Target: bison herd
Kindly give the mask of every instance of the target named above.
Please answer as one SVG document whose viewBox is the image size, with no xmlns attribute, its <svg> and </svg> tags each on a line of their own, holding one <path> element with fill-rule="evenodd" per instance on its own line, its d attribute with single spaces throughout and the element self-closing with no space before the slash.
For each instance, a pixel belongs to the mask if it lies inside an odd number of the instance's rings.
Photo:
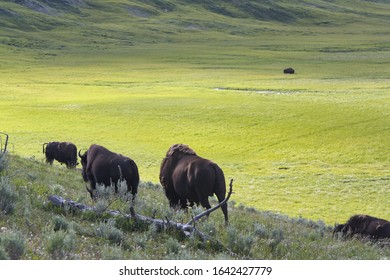
<svg viewBox="0 0 390 280">
<path fill-rule="evenodd" d="M 208 209 L 212 208 L 207 197 L 215 195 L 220 203 L 225 199 L 226 191 L 226 185 L 223 171 L 218 165 L 211 161 L 198 156 L 191 148 L 183 144 L 176 144 L 171 146 L 162 162 L 160 172 L 160 181 L 164 189 L 166 196 L 172 208 L 179 207 L 185 209 L 187 206 L 200 205 Z M 113 186 L 118 193 L 118 183 L 123 180 L 127 186 L 127 191 L 131 193 L 134 201 L 137 192 L 140 179 L 137 164 L 131 158 L 115 153 L 100 145 L 92 144 L 88 150 L 81 154 L 81 149 L 78 153 L 82 167 L 82 179 L 91 186 L 86 188 L 92 199 L 96 198 L 96 191 L 97 185 L 103 185 L 107 187 Z M 78 165 L 77 160 L 77 148 L 73 143 L 67 142 L 50 142 L 43 144 L 43 152 L 46 157 L 46 162 L 52 164 L 54 159 L 61 163 L 65 163 L 68 168 L 74 168 Z M 223 204 L 221 207 L 225 218 L 225 222 L 228 222 L 227 204 Z"/>
<path fill-rule="evenodd" d="M 208 209 L 212 208 L 207 198 L 215 194 L 219 202 L 224 201 L 226 194 L 226 186 L 224 174 L 221 168 L 215 163 L 199 156 L 189 146 L 182 144 L 174 144 L 168 150 L 161 163 L 159 179 L 171 207 L 184 209 L 195 204 Z M 127 185 L 127 191 L 131 193 L 134 201 L 137 192 L 140 179 L 137 164 L 130 158 L 113 152 L 102 146 L 93 144 L 82 155 L 80 150 L 78 154 L 82 167 L 82 179 L 89 184 L 90 188 L 86 187 L 92 199 L 96 197 L 95 193 L 97 185 L 113 186 L 118 193 L 118 183 L 123 180 Z M 335 225 L 333 232 L 333 236 L 341 233 L 342 236 L 349 237 L 356 235 L 367 236 L 372 239 L 385 238 L 390 238 L 390 222 L 385 220 L 366 215 L 354 215 L 345 224 Z M 77 166 L 77 149 L 75 145 L 69 142 L 51 142 L 43 144 L 43 152 L 46 157 L 46 162 L 52 164 L 54 159 L 61 163 L 65 163 L 68 168 L 73 168 Z M 228 221 L 228 208 L 226 203 L 221 206 L 226 224 Z"/>
</svg>

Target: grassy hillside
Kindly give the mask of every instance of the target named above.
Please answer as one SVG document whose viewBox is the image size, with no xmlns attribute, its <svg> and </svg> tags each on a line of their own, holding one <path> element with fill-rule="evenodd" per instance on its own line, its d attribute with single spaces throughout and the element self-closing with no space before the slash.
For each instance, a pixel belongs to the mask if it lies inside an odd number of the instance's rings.
<svg viewBox="0 0 390 280">
<path fill-rule="evenodd" d="M 180 43 L 209 42 L 210 37 L 220 45 L 226 40 L 245 38 L 257 39 L 260 44 L 259 35 L 279 34 L 284 36 L 288 34 L 295 35 L 296 31 L 311 34 L 326 32 L 337 33 L 360 34 L 362 26 L 366 29 L 364 33 L 382 27 L 388 23 L 389 3 L 377 1 L 235 1 L 218 0 L 210 1 L 145 1 L 127 0 L 105 1 L 98 0 L 92 1 L 83 0 L 75 1 L 60 0 L 56 1 L 32 0 L 21 0 L 19 1 L 1 1 L 0 22 L 2 29 L 1 43 L 10 46 L 34 49 L 66 50 L 76 46 L 90 49 L 111 49 L 115 47 L 127 47 L 144 43 L 155 44 L 164 42 L 171 43 Z"/>
<path fill-rule="evenodd" d="M 56 166 L 49 166 L 31 159 L 24 159 L 17 156 L 2 157 L 1 168 L 0 195 L 0 206 L 2 210 L 0 218 L 0 259 L 8 258 L 15 259 L 140 259 L 144 260 L 159 259 L 367 259 L 390 259 L 390 250 L 386 240 L 375 242 L 357 239 L 347 240 L 340 238 L 331 239 L 331 228 L 322 221 L 313 221 L 302 218 L 294 219 L 266 211 L 259 211 L 236 204 L 233 197 L 229 203 L 230 225 L 225 227 L 222 211 L 216 211 L 208 218 L 197 222 L 197 228 L 210 236 L 212 241 L 205 242 L 193 237 L 187 238 L 172 230 L 160 232 L 154 227 L 121 217 L 114 218 L 104 213 L 82 212 L 57 208 L 47 201 L 48 195 L 56 194 L 89 205 L 93 205 L 82 183 L 80 170 L 69 170 Z M 190 221 L 192 215 L 200 213 L 203 209 L 195 208 L 188 213 L 171 211 L 160 186 L 149 182 L 142 182 L 135 205 L 136 212 L 143 215 L 180 222 Z M 129 214 L 129 205 L 122 200 L 111 196 L 109 200 L 100 200 L 94 205 L 99 209 L 108 209 L 119 210 L 125 214 Z"/>
<path fill-rule="evenodd" d="M 142 180 L 157 184 L 160 163 L 170 145 L 177 143 L 187 143 L 200 155 L 212 159 L 220 165 L 228 179 L 235 178 L 235 200 L 237 204 L 291 217 L 325 221 L 326 226 L 345 221 L 351 214 L 364 213 L 390 219 L 389 156 L 390 117 L 389 76 L 389 4 L 385 1 L 181 1 L 105 1 L 61 0 L 55 1 L 22 0 L 18 1 L 1 1 L 0 12 L 0 129 L 10 135 L 10 150 L 17 157 L 36 159 L 38 165 L 43 162 L 42 144 L 50 140 L 72 141 L 80 148 L 86 149 L 91 143 L 98 143 L 133 158 L 139 166 Z M 85 195 L 84 186 L 79 179 L 70 185 L 61 179 L 68 172 L 59 168 L 54 170 L 60 181 L 42 185 L 61 184 L 65 190 L 74 199 Z M 297 74 L 288 76 L 281 73 L 284 67 L 295 67 Z M 53 169 L 47 169 L 45 174 L 51 174 Z M 22 181 L 22 185 L 29 186 L 28 181 Z"/>
</svg>

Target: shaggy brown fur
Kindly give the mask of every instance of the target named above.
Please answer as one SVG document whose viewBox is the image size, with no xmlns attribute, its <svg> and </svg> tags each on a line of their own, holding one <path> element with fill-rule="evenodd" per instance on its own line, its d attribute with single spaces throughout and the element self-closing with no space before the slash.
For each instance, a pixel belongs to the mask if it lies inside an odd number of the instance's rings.
<svg viewBox="0 0 390 280">
<path fill-rule="evenodd" d="M 189 205 L 200 204 L 207 209 L 212 208 L 207 198 L 215 194 L 220 203 L 224 200 L 226 193 L 226 186 L 223 172 L 218 165 L 211 161 L 200 157 L 190 148 L 186 145 L 182 144 L 175 144 L 169 148 L 161 164 L 160 171 L 160 182 L 164 188 L 165 194 L 170 203 L 171 207 L 178 207 L 185 208 Z M 224 214 L 226 223 L 228 220 L 227 206 L 225 203 L 221 208 Z"/>
<path fill-rule="evenodd" d="M 94 192 L 96 189 L 97 184 L 102 184 L 108 187 L 114 184 L 115 192 L 118 192 L 117 184 L 119 180 L 125 180 L 126 182 L 128 191 L 132 193 L 134 199 L 137 193 L 139 181 L 140 179 L 137 165 L 133 160 L 125 156 L 112 152 L 104 147 L 94 144 L 82 155 L 79 150 L 79 156 L 81 160 L 82 168 L 82 176 L 85 182 L 89 182 L 91 187 L 90 190 L 87 186 L 87 191 L 89 192 L 92 199 L 96 198 Z"/>
<path fill-rule="evenodd" d="M 341 232 L 343 236 L 352 236 L 356 234 L 360 234 L 364 236 L 367 236 L 374 239 L 383 238 L 390 238 L 390 223 L 386 220 L 374 217 L 367 215 L 354 215 L 344 224 L 337 225 L 334 229 L 333 234 L 334 236 L 337 232 Z"/>
<path fill-rule="evenodd" d="M 54 160 L 56 160 L 61 163 L 65 163 L 68 168 L 72 168 L 76 167 L 77 163 L 77 148 L 73 143 L 69 142 L 50 142 L 48 143 L 44 143 L 43 146 L 43 154 L 44 152 L 46 158 L 46 162 L 52 164 Z"/>
</svg>

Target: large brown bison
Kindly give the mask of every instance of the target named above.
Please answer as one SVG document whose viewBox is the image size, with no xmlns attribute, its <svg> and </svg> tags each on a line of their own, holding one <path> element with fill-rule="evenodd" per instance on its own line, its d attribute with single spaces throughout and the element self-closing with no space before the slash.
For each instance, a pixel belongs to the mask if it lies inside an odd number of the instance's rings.
<svg viewBox="0 0 390 280">
<path fill-rule="evenodd" d="M 52 164 L 54 160 L 56 160 L 61 163 L 65 163 L 68 169 L 69 168 L 73 168 L 78 164 L 77 161 L 77 148 L 73 143 L 69 142 L 49 142 L 43 144 L 43 154 L 44 152 L 46 158 L 46 162 Z"/>
<path fill-rule="evenodd" d="M 211 161 L 198 156 L 193 150 L 186 145 L 182 144 L 176 144 L 171 146 L 161 164 L 160 173 L 160 181 L 165 190 L 165 194 L 169 201 L 171 207 L 175 207 L 179 206 L 184 209 L 189 205 L 199 204 L 208 209 L 212 208 L 207 198 L 215 194 L 220 203 L 225 199 L 226 187 L 224 173 L 218 165 Z M 227 203 L 221 206 L 225 218 L 225 222 L 228 223 Z"/>
<path fill-rule="evenodd" d="M 139 181 L 140 180 L 138 168 L 135 162 L 131 159 L 125 156 L 112 152 L 104 147 L 99 145 L 93 144 L 82 156 L 79 150 L 79 156 L 81 160 L 82 168 L 82 176 L 85 182 L 89 182 L 91 188 L 86 187 L 92 199 L 96 198 L 94 192 L 96 189 L 97 184 L 101 184 L 107 187 L 113 184 L 115 187 L 115 192 L 118 192 L 118 181 L 124 180 L 127 185 L 127 189 L 133 196 L 133 201 L 137 193 Z"/>
<path fill-rule="evenodd" d="M 356 234 L 360 234 L 364 236 L 367 236 L 373 239 L 384 238 L 390 238 L 390 222 L 386 220 L 374 217 L 367 215 L 354 215 L 344 224 L 336 225 L 333 231 L 333 237 L 337 232 L 341 232 L 343 236 L 352 236 Z"/>
</svg>

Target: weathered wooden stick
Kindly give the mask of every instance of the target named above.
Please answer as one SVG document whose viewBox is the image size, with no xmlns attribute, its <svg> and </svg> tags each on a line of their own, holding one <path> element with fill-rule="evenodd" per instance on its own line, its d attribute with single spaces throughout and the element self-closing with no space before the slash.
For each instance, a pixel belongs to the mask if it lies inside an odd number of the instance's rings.
<svg viewBox="0 0 390 280">
<path fill-rule="evenodd" d="M 65 199 L 57 195 L 49 195 L 48 200 L 54 205 L 60 207 L 68 207 L 73 210 L 88 211 L 98 211 L 96 207 L 87 205 L 73 201 L 69 199 Z M 105 212 L 109 214 L 109 215 L 116 216 L 121 215 L 123 214 L 119 211 L 115 210 L 106 210 Z"/>
<path fill-rule="evenodd" d="M 4 134 L 6 138 L 5 141 L 5 143 L 4 148 L 2 152 L 5 153 L 7 151 L 8 139 L 9 138 L 8 134 L 4 133 L 5 132 L 0 132 L 0 134 Z"/>
</svg>

